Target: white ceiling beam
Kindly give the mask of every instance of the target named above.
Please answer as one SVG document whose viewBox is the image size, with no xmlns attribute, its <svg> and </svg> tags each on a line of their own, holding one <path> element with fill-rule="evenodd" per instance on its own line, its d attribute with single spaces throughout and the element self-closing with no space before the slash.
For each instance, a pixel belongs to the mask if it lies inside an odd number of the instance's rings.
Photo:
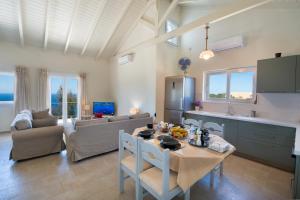
<svg viewBox="0 0 300 200">
<path fill-rule="evenodd" d="M 249 10 L 263 5 L 268 3 L 272 1 L 273 0 L 249 0 L 245 1 L 243 0 L 238 3 L 225 7 L 219 9 L 214 12 L 202 17 L 201 17 L 194 21 L 188 24 L 182 26 L 173 31 L 164 34 L 158 37 L 153 38 L 140 43 L 128 49 L 118 53 L 118 55 L 122 55 L 124 54 L 131 53 L 138 48 L 156 44 L 162 42 L 166 41 L 168 39 L 173 37 L 177 37 L 182 35 L 185 33 L 201 27 L 204 27 L 207 23 L 212 24 L 226 19 L 233 16 Z"/>
<path fill-rule="evenodd" d="M 43 44 L 44 49 L 47 49 L 48 41 L 49 24 L 49 17 L 51 0 L 47 0 L 46 11 L 45 26 L 44 41 L 44 46 Z"/>
<path fill-rule="evenodd" d="M 76 0 L 75 4 L 75 8 L 74 8 L 72 16 L 71 21 L 68 32 L 68 34 L 65 46 L 64 53 L 65 55 L 67 51 L 68 50 L 70 41 L 72 34 L 75 22 L 75 20 L 77 16 L 80 3 L 80 0 Z"/>
<path fill-rule="evenodd" d="M 154 31 L 156 30 L 155 24 L 147 19 L 147 18 L 142 17 L 140 20 L 141 23 L 150 29 Z"/>
<path fill-rule="evenodd" d="M 167 18 L 176 7 L 178 3 L 179 0 L 173 0 L 167 9 L 162 17 L 159 21 L 158 26 L 158 28 L 160 28 L 164 22 L 165 22 Z"/>
<path fill-rule="evenodd" d="M 18 3 L 18 22 L 19 34 L 21 46 L 24 47 L 24 40 L 23 25 L 22 9 L 22 0 L 19 0 Z"/>
<path fill-rule="evenodd" d="M 135 28 L 139 22 L 140 20 L 143 16 L 148 10 L 155 2 L 155 0 L 149 0 L 144 8 L 143 8 L 138 16 L 131 26 L 129 28 L 125 34 L 123 36 L 116 49 L 113 54 L 114 55 L 120 50 L 122 46 Z"/>
<path fill-rule="evenodd" d="M 108 0 L 104 0 L 104 3 L 103 1 L 99 1 L 99 3 L 96 13 L 97 13 L 95 17 L 94 21 L 90 27 L 90 28 L 87 35 L 88 35 L 85 41 L 83 48 L 81 52 L 81 54 L 82 56 L 85 52 L 92 37 L 95 31 L 99 20 L 103 13 L 104 9 L 106 6 L 108 2 Z"/>
<path fill-rule="evenodd" d="M 116 25 L 110 35 L 104 43 L 100 48 L 96 56 L 96 59 L 100 57 L 104 50 L 107 46 L 110 41 L 111 40 L 114 33 L 120 25 L 120 24 L 127 12 L 133 0 L 130 0 L 126 6 L 126 7 L 123 12 Z"/>
</svg>

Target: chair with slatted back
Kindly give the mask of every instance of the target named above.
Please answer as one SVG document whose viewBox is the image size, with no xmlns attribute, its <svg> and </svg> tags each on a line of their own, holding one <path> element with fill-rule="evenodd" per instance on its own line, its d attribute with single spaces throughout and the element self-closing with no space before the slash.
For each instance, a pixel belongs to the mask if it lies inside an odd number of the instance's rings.
<svg viewBox="0 0 300 200">
<path fill-rule="evenodd" d="M 224 124 L 222 124 L 220 125 L 214 122 L 205 122 L 202 127 L 203 129 L 207 129 L 211 135 L 212 134 L 217 135 L 223 138 L 224 138 Z M 214 180 L 215 172 L 219 171 L 220 176 L 223 176 L 223 163 L 222 161 L 219 165 L 210 172 L 210 183 L 212 187 L 214 183 Z"/>
<path fill-rule="evenodd" d="M 119 189 L 121 193 L 124 192 L 124 183 L 126 179 L 130 177 L 134 179 L 136 183 L 138 178 L 137 173 L 138 168 L 137 166 L 138 162 L 136 161 L 138 148 L 137 147 L 137 138 L 127 133 L 126 133 L 122 130 L 120 130 L 119 133 Z M 146 169 L 148 169 L 152 167 L 150 164 L 145 162 L 143 166 L 142 171 Z M 128 151 L 130 155 L 125 157 L 126 151 Z M 129 176 L 125 176 L 126 173 Z"/>
<path fill-rule="evenodd" d="M 192 126 L 196 127 L 197 128 L 201 128 L 202 124 L 202 120 L 196 121 L 198 120 L 192 119 L 188 119 L 182 118 L 182 124 L 186 126 L 186 125 L 191 127 Z"/>
<path fill-rule="evenodd" d="M 183 194 L 182 190 L 177 184 L 177 174 L 169 169 L 170 154 L 168 149 L 161 150 L 160 148 L 155 145 L 140 138 L 138 138 L 138 156 L 139 178 L 139 187 L 137 196 L 139 200 L 143 199 L 144 194 L 143 193 L 144 189 L 153 195 L 156 199 L 161 200 L 169 200 L 180 194 Z M 151 168 L 142 172 L 141 167 L 145 161 L 155 166 Z M 184 200 L 189 200 L 190 196 L 190 190 L 184 193 Z"/>
</svg>

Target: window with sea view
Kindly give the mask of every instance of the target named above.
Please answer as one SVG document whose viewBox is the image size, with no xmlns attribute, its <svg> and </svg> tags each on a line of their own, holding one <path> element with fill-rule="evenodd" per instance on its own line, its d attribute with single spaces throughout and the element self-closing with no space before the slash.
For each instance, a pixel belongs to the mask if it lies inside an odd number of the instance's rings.
<svg viewBox="0 0 300 200">
<path fill-rule="evenodd" d="M 60 119 L 62 119 L 77 118 L 78 116 L 79 103 L 78 96 L 79 98 L 78 91 L 78 78 L 74 77 L 54 76 L 50 76 L 50 86 L 51 112 L 52 114 Z"/>
<path fill-rule="evenodd" d="M 0 73 L 0 102 L 13 102 L 14 100 L 14 94 L 15 82 L 15 78 L 14 74 L 6 73 Z"/>
</svg>

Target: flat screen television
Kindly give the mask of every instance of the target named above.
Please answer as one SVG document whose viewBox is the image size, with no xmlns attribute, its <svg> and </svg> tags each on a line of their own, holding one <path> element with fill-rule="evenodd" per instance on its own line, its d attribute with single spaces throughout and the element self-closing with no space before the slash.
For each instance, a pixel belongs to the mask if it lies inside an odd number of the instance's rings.
<svg viewBox="0 0 300 200">
<path fill-rule="evenodd" d="M 115 111 L 114 102 L 93 102 L 93 114 L 100 113 L 107 115 L 114 115 L 115 113 Z"/>
</svg>

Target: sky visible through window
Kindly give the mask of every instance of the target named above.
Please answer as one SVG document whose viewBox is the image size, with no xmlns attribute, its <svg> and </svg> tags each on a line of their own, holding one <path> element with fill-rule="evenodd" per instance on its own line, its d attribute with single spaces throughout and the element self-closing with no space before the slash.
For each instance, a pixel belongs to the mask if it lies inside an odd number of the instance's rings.
<svg viewBox="0 0 300 200">
<path fill-rule="evenodd" d="M 14 91 L 15 79 L 13 75 L 1 74 L 0 75 L 0 101 L 13 101 L 14 99 Z"/>
<path fill-rule="evenodd" d="M 60 87 L 63 87 L 64 81 L 64 79 L 60 77 L 52 77 L 51 80 L 51 94 L 56 94 Z M 78 83 L 77 79 L 71 78 L 72 79 L 67 79 L 67 89 L 68 91 L 66 92 L 72 92 L 73 94 L 77 94 L 78 90 Z"/>
<path fill-rule="evenodd" d="M 225 99 L 228 97 L 231 99 L 244 100 L 248 100 L 252 98 L 253 98 L 253 77 L 255 76 L 255 72 L 251 71 L 246 71 L 238 72 L 240 71 L 235 71 L 235 72 L 228 72 L 213 74 L 209 74 L 208 77 L 208 97 L 210 98 Z M 227 81 L 231 81 L 229 83 L 229 94 L 227 94 Z M 231 74 L 228 78 L 227 75 L 229 73 Z M 230 78 L 229 80 L 227 79 Z"/>
</svg>

